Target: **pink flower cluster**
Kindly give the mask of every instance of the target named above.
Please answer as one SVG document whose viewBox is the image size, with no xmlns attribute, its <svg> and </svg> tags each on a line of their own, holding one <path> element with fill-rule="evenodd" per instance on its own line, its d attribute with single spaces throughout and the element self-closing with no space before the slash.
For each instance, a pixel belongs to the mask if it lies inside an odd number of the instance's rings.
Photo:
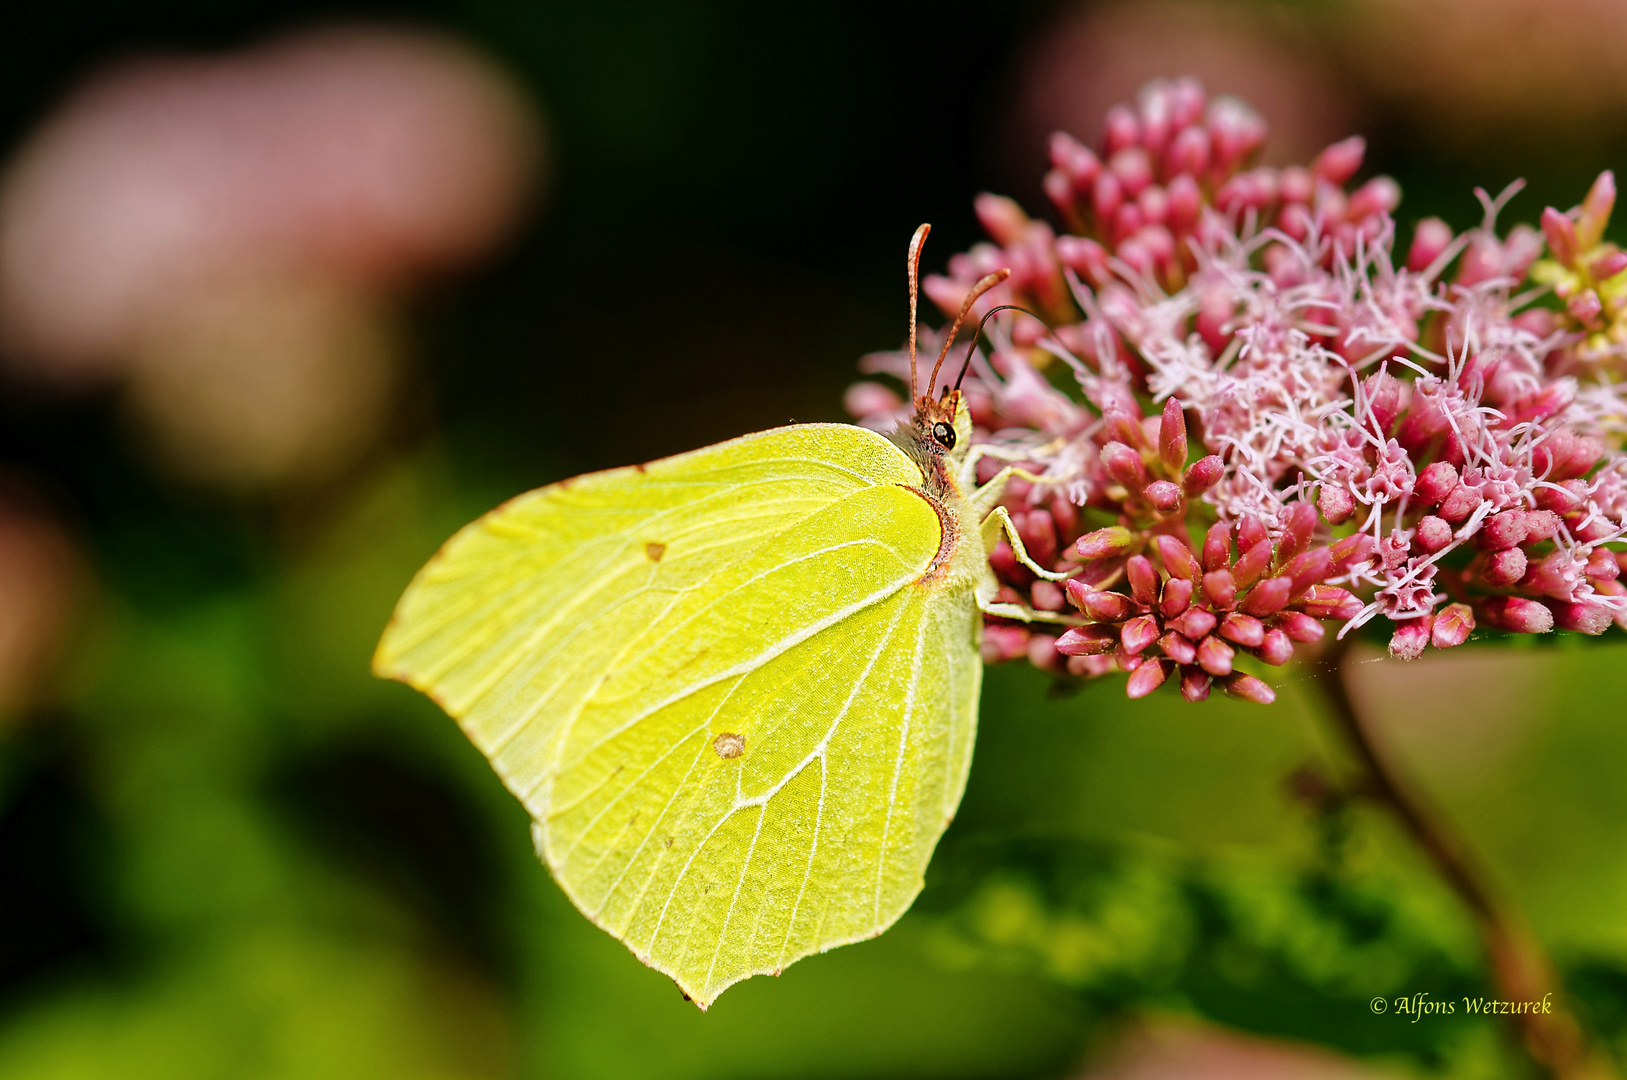
<svg viewBox="0 0 1627 1080">
<path fill-rule="evenodd" d="M 1233 666 L 1240 653 L 1274 666 L 1323 638 L 1329 621 L 1339 636 L 1379 616 L 1393 624 L 1389 651 L 1405 659 L 1463 643 L 1479 625 L 1522 634 L 1564 629 L 1597 634 L 1627 619 L 1622 557 L 1607 547 L 1627 533 L 1627 405 L 1616 385 L 1627 356 L 1627 254 L 1602 239 L 1616 193 L 1605 172 L 1578 208 L 1500 233 L 1496 218 L 1517 185 L 1495 200 L 1480 192 L 1485 220 L 1459 236 L 1438 218 L 1416 223 L 1404 260 L 1395 259 L 1397 184 L 1384 176 L 1353 185 L 1365 148 L 1359 137 L 1332 145 L 1306 168 L 1254 166 L 1266 127 L 1249 107 L 1184 80 L 1149 84 L 1135 106 L 1112 109 L 1098 150 L 1058 132 L 1044 186 L 1062 231 L 999 196 L 980 195 L 974 207 L 991 240 L 950 258 L 947 275 L 926 277 L 922 291 L 950 316 L 981 277 L 1005 267 L 1011 276 L 976 302 L 973 315 L 1010 303 L 1034 313 L 996 316 L 965 385 L 978 439 L 1041 479 L 1011 483 L 1004 500 L 1033 559 L 1073 575 L 1064 588 L 1035 577 L 1002 545 L 990 556 L 1006 601 L 1030 606 L 1039 621 L 987 620 L 985 660 L 1027 659 L 1044 670 L 1083 677 L 1124 669 L 1133 698 L 1174 679 L 1189 701 L 1204 698 L 1215 680 L 1235 696 L 1269 702 L 1271 687 Z M 890 428 L 904 402 L 884 384 L 867 380 L 850 389 L 847 407 L 866 424 Z M 866 356 L 870 374 L 904 375 L 903 353 Z"/>
</svg>

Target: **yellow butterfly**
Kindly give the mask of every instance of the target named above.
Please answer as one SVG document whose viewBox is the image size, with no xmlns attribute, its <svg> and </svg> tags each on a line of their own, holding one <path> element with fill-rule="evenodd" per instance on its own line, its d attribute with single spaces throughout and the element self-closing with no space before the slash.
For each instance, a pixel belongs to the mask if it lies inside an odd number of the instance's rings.
<svg viewBox="0 0 1627 1080">
<path fill-rule="evenodd" d="M 765 431 L 659 461 L 572 478 L 517 497 L 458 532 L 407 587 L 375 653 L 374 672 L 426 692 L 454 717 L 532 816 L 536 850 L 577 907 L 705 1008 L 729 985 L 813 953 L 880 934 L 919 894 L 927 861 L 962 798 L 975 735 L 980 681 L 981 611 L 1024 619 L 1047 616 L 993 600 L 997 586 L 985 556 L 1004 531 L 1020 561 L 1050 581 L 1064 577 L 1032 564 L 999 501 L 1013 468 L 976 488 L 977 462 L 993 448 L 971 445 L 972 425 L 958 387 L 933 396 L 943 358 L 975 300 L 1009 273 L 999 270 L 970 291 L 910 421 L 889 438 L 849 424 L 803 424 Z M 909 243 L 911 385 L 915 388 L 917 279 L 924 224 Z"/>
</svg>

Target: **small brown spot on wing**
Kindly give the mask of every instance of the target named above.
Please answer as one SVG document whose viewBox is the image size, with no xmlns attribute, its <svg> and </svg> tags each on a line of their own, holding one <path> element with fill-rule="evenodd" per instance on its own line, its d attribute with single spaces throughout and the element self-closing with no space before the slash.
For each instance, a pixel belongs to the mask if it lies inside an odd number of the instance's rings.
<svg viewBox="0 0 1627 1080">
<path fill-rule="evenodd" d="M 637 463 L 634 467 L 638 473 L 643 474 L 647 473 L 647 466 L 643 463 Z"/>
<path fill-rule="evenodd" d="M 667 836 L 664 841 L 666 848 L 672 848 L 675 838 L 671 836 Z"/>
<path fill-rule="evenodd" d="M 647 542 L 644 546 L 644 550 L 647 557 L 651 562 L 659 562 L 666 551 L 667 545 L 659 542 Z"/>
<path fill-rule="evenodd" d="M 744 736 L 736 733 L 725 732 L 718 735 L 713 743 L 714 750 L 721 757 L 725 759 L 732 759 L 740 757 L 744 753 L 745 741 Z"/>
</svg>

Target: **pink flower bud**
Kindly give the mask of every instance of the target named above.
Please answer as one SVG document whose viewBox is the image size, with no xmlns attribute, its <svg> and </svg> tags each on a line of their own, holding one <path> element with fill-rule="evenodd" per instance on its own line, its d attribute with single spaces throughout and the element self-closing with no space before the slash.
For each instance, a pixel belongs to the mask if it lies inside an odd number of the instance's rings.
<svg viewBox="0 0 1627 1080">
<path fill-rule="evenodd" d="M 1439 517 L 1450 523 L 1457 524 L 1467 519 L 1483 500 L 1478 491 L 1460 483 L 1441 502 Z"/>
<path fill-rule="evenodd" d="M 1475 537 L 1476 545 L 1485 550 L 1495 551 L 1510 548 L 1525 542 L 1527 535 L 1526 515 L 1520 510 L 1507 510 L 1488 517 Z"/>
<path fill-rule="evenodd" d="M 1202 639 L 1197 645 L 1197 663 L 1210 674 L 1219 677 L 1227 676 L 1232 672 L 1235 650 L 1229 645 L 1216 636 L 1211 635 Z"/>
<path fill-rule="evenodd" d="M 1361 612 L 1363 605 L 1359 598 L 1343 588 L 1325 585 L 1312 585 L 1300 603 L 1302 610 L 1313 618 L 1349 620 Z"/>
<path fill-rule="evenodd" d="M 1058 548 L 1054 520 L 1047 510 L 1038 508 L 1014 516 L 1014 522 L 1017 526 L 1019 535 L 1031 560 L 1042 566 L 1055 564 Z"/>
<path fill-rule="evenodd" d="M 1415 533 L 1415 538 L 1420 547 L 1429 555 L 1437 552 L 1449 545 L 1453 537 L 1453 531 L 1450 525 L 1440 517 L 1429 515 L 1419 520 Z"/>
<path fill-rule="evenodd" d="M 1420 273 L 1430 266 L 1451 244 L 1454 238 L 1452 230 L 1440 217 L 1425 218 L 1417 224 L 1407 260 L 1407 268 L 1414 273 Z"/>
<path fill-rule="evenodd" d="M 1457 487 L 1459 479 L 1457 471 L 1449 462 L 1437 461 L 1425 467 L 1418 475 L 1413 488 L 1413 496 L 1422 505 L 1428 506 L 1437 504 Z"/>
<path fill-rule="evenodd" d="M 1293 641 L 1304 643 L 1313 643 L 1321 640 L 1325 635 L 1325 630 L 1322 624 L 1314 618 L 1301 612 L 1293 611 L 1285 611 L 1278 614 L 1272 621 Z"/>
<path fill-rule="evenodd" d="M 1071 182 L 1066 174 L 1059 170 L 1054 169 L 1046 171 L 1042 179 L 1042 189 L 1066 221 L 1072 221 L 1077 211 L 1074 189 Z"/>
<path fill-rule="evenodd" d="M 1602 300 L 1594 289 L 1587 289 L 1570 297 L 1566 304 L 1566 312 L 1585 326 L 1597 327 L 1603 308 Z"/>
<path fill-rule="evenodd" d="M 1387 215 L 1393 213 L 1401 200 L 1400 186 L 1389 176 L 1377 176 L 1367 181 L 1350 196 L 1347 212 L 1349 221 L 1358 222 L 1372 215 Z"/>
<path fill-rule="evenodd" d="M 1206 572 L 1203 577 L 1203 585 L 1204 591 L 1210 602 L 1217 608 L 1226 609 L 1232 607 L 1235 602 L 1237 590 L 1231 571 L 1224 569 Z"/>
<path fill-rule="evenodd" d="M 1603 282 L 1627 269 L 1627 252 L 1619 251 L 1613 251 L 1602 256 L 1589 265 L 1588 271 L 1595 281 Z"/>
<path fill-rule="evenodd" d="M 1371 423 L 1375 433 L 1382 437 L 1387 435 L 1400 411 L 1405 388 L 1402 381 L 1387 373 L 1382 371 L 1368 377 L 1363 383 Z"/>
<path fill-rule="evenodd" d="M 1493 552 L 1487 559 L 1482 574 L 1485 581 L 1495 587 L 1506 587 L 1514 585 L 1525 576 L 1528 561 L 1525 552 L 1517 547 Z"/>
<path fill-rule="evenodd" d="M 1298 166 L 1290 166 L 1282 170 L 1280 175 L 1279 192 L 1280 199 L 1285 203 L 1307 204 L 1315 197 L 1315 180 L 1308 169 Z"/>
<path fill-rule="evenodd" d="M 1050 159 L 1054 168 L 1066 174 L 1078 192 L 1087 193 L 1100 169 L 1100 161 L 1094 153 L 1067 133 L 1058 131 L 1051 135 L 1049 145 Z"/>
<path fill-rule="evenodd" d="M 1578 239 L 1574 224 L 1565 214 L 1550 206 L 1544 209 L 1541 218 L 1541 226 L 1547 240 L 1550 253 L 1555 260 L 1568 267 L 1574 267 L 1578 253 Z"/>
<path fill-rule="evenodd" d="M 1030 588 L 1030 598 L 1031 606 L 1038 610 L 1047 611 L 1060 611 L 1067 605 L 1063 589 L 1054 582 L 1038 579 Z"/>
<path fill-rule="evenodd" d="M 1182 504 L 1182 492 L 1178 485 L 1166 480 L 1158 480 L 1148 485 L 1142 493 L 1149 503 L 1159 511 L 1166 514 L 1176 512 Z"/>
<path fill-rule="evenodd" d="M 1344 186 L 1359 169 L 1365 155 L 1365 140 L 1359 136 L 1353 136 L 1329 146 L 1320 153 L 1311 166 L 1311 170 L 1314 175 L 1336 186 Z"/>
<path fill-rule="evenodd" d="M 1182 664 L 1188 664 L 1193 663 L 1196 655 L 1196 649 L 1190 640 L 1178 632 L 1172 630 L 1164 634 L 1159 641 L 1159 646 L 1166 656 Z"/>
<path fill-rule="evenodd" d="M 1371 535 L 1364 533 L 1356 533 L 1342 539 L 1332 545 L 1330 551 L 1336 568 L 1341 571 L 1353 565 L 1368 560 L 1372 553 L 1375 544 Z"/>
<path fill-rule="evenodd" d="M 1119 622 L 1129 617 L 1137 610 L 1134 602 L 1125 594 L 1104 590 L 1094 590 L 1071 578 L 1066 584 L 1066 590 L 1069 600 L 1085 614 L 1098 622 Z"/>
<path fill-rule="evenodd" d="M 1207 455 L 1196 462 L 1187 470 L 1183 484 L 1183 490 L 1188 496 L 1195 497 L 1202 495 L 1220 479 L 1224 471 L 1224 464 L 1218 455 Z"/>
<path fill-rule="evenodd" d="M 1609 537 L 1616 531 L 1610 520 L 1602 517 L 1596 516 L 1590 520 L 1572 527 L 1572 533 L 1575 538 L 1586 543 L 1594 543 L 1603 541 Z"/>
<path fill-rule="evenodd" d="M 1092 186 L 1092 202 L 1097 220 L 1103 223 L 1111 222 L 1123 201 L 1122 185 L 1116 176 L 1105 170 L 1097 175 Z"/>
<path fill-rule="evenodd" d="M 1049 635 L 1035 633 L 1031 635 L 1028 643 L 1027 658 L 1034 667 L 1043 671 L 1053 670 L 1061 666 L 1061 659 L 1057 646 L 1058 639 Z"/>
<path fill-rule="evenodd" d="M 1182 577 L 1170 579 L 1163 588 L 1159 606 L 1160 611 L 1166 619 L 1172 619 L 1182 614 L 1189 606 L 1194 587 L 1190 579 Z"/>
<path fill-rule="evenodd" d="M 1165 149 L 1162 173 L 1167 180 L 1183 175 L 1194 178 L 1204 175 L 1209 167 L 1211 155 L 1210 137 L 1207 131 L 1199 127 L 1189 127 L 1178 133 Z"/>
<path fill-rule="evenodd" d="M 1151 163 L 1147 150 L 1140 146 L 1125 147 L 1110 156 L 1106 166 L 1118 177 L 1127 198 L 1135 198 L 1152 182 L 1153 176 Z"/>
<path fill-rule="evenodd" d="M 1054 249 L 1057 257 L 1064 265 L 1072 269 L 1086 282 L 1099 286 L 1110 280 L 1112 276 L 1107 260 L 1108 256 L 1105 248 L 1095 240 L 1072 236 L 1062 236 L 1056 240 Z"/>
<path fill-rule="evenodd" d="M 1304 549 L 1315 529 L 1317 521 L 1316 509 L 1308 502 L 1295 502 L 1288 510 L 1288 520 L 1280 546 L 1279 557 L 1286 559 Z"/>
<path fill-rule="evenodd" d="M 1466 288 L 1501 274 L 1504 268 L 1504 254 L 1502 246 L 1494 236 L 1482 234 L 1475 236 L 1459 259 L 1456 283 Z"/>
<path fill-rule="evenodd" d="M 1556 601 L 1549 606 L 1553 609 L 1556 624 L 1559 629 L 1575 631 L 1595 636 L 1604 633 L 1612 624 L 1615 613 L 1611 607 L 1599 601 L 1570 602 Z"/>
<path fill-rule="evenodd" d="M 1222 683 L 1224 691 L 1230 696 L 1265 706 L 1271 704 L 1276 700 L 1276 693 L 1270 686 L 1254 676 L 1243 673 L 1236 673 Z"/>
<path fill-rule="evenodd" d="M 1201 568 L 1185 543 L 1175 537 L 1167 535 L 1157 535 L 1153 541 L 1171 577 L 1184 579 L 1190 582 L 1196 582 L 1201 575 Z"/>
<path fill-rule="evenodd" d="M 1494 597 L 1484 601 L 1483 610 L 1488 622 L 1502 630 L 1518 633 L 1548 633 L 1554 628 L 1554 618 L 1552 611 L 1541 603 L 1521 597 Z"/>
<path fill-rule="evenodd" d="M 1397 622 L 1388 649 L 1390 655 L 1398 659 L 1411 661 L 1419 658 L 1429 643 L 1432 619 L 1427 617 Z"/>
<path fill-rule="evenodd" d="M 1143 220 L 1139 206 L 1127 201 L 1118 207 L 1111 220 L 1110 236 L 1117 245 L 1116 254 L 1144 275 L 1150 273 L 1153 262 L 1152 254 L 1135 235 L 1142 228 Z"/>
<path fill-rule="evenodd" d="M 1199 220 L 1203 203 L 1202 191 L 1197 182 L 1191 175 L 1183 173 L 1170 180 L 1166 188 L 1169 204 L 1166 225 L 1177 235 L 1188 233 Z"/>
<path fill-rule="evenodd" d="M 1177 630 L 1190 641 L 1198 641 L 1213 630 L 1216 620 L 1214 614 L 1206 609 L 1198 607 L 1189 607 L 1184 613 L 1170 623 L 1171 627 Z"/>
<path fill-rule="evenodd" d="M 1557 534 L 1560 524 L 1560 517 L 1551 510 L 1525 511 L 1526 536 L 1524 542 L 1532 544 L 1551 539 Z"/>
<path fill-rule="evenodd" d="M 1124 554 L 1134 546 L 1134 537 L 1127 528 L 1120 526 L 1109 526 L 1080 537 L 1075 546 L 1078 555 L 1085 560 L 1103 559 Z"/>
<path fill-rule="evenodd" d="M 1430 635 L 1430 643 L 1437 648 L 1450 648 L 1462 644 L 1476 627 L 1472 610 L 1466 605 L 1459 602 L 1449 605 L 1434 617 Z"/>
<path fill-rule="evenodd" d="M 1186 701 L 1196 703 L 1207 699 L 1210 691 L 1211 677 L 1200 668 L 1189 666 L 1183 667 L 1180 686 L 1182 695 Z"/>
<path fill-rule="evenodd" d="M 1264 639 L 1266 628 L 1260 620 L 1249 615 L 1234 612 L 1226 615 L 1220 622 L 1219 632 L 1221 636 L 1240 645 L 1251 647 L 1259 646 Z"/>
<path fill-rule="evenodd" d="M 1136 699 L 1147 696 L 1159 687 L 1165 680 L 1171 668 L 1168 660 L 1149 660 L 1131 673 L 1126 685 L 1126 693 L 1129 698 Z"/>
<path fill-rule="evenodd" d="M 1266 631 L 1262 642 L 1255 652 L 1261 660 L 1270 665 L 1279 666 L 1286 663 L 1293 656 L 1294 646 L 1293 642 L 1283 630 L 1274 628 Z"/>
<path fill-rule="evenodd" d="M 1210 103 L 1206 120 L 1211 148 L 1211 178 L 1218 180 L 1227 175 L 1258 147 L 1265 137 L 1264 123 L 1251 108 L 1237 99 L 1222 97 Z"/>
<path fill-rule="evenodd" d="M 1249 515 L 1243 517 L 1237 524 L 1237 544 L 1239 549 L 1246 552 L 1268 536 L 1266 529 L 1256 517 Z"/>
<path fill-rule="evenodd" d="M 1292 595 L 1300 594 L 1311 585 L 1321 581 L 1332 575 L 1334 571 L 1334 560 L 1331 550 L 1326 547 L 1318 547 L 1302 553 L 1290 561 L 1281 573 L 1292 581 Z"/>
<path fill-rule="evenodd" d="M 1169 216 L 1169 197 L 1164 188 L 1154 184 L 1145 188 L 1137 198 L 1137 205 L 1145 222 L 1150 226 L 1162 226 L 1166 224 Z M 1174 245 L 1171 241 L 1171 252 Z"/>
<path fill-rule="evenodd" d="M 1293 587 L 1292 579 L 1285 577 L 1273 577 L 1261 582 L 1251 590 L 1240 606 L 1243 612 L 1262 618 L 1273 614 L 1280 610 L 1288 603 Z"/>
<path fill-rule="evenodd" d="M 1343 488 L 1324 482 L 1320 488 L 1317 503 L 1325 520 L 1331 525 L 1341 525 L 1355 513 L 1356 502 L 1352 494 Z"/>
<path fill-rule="evenodd" d="M 1027 656 L 1028 628 L 1017 626 L 996 624 L 986 626 L 980 648 L 980 654 L 983 661 L 989 664 L 1004 662 Z"/>
<path fill-rule="evenodd" d="M 1114 479 L 1133 490 L 1143 490 L 1151 480 L 1138 453 L 1122 442 L 1112 441 L 1102 447 L 1100 454 L 1101 460 Z"/>
<path fill-rule="evenodd" d="M 1001 246 L 1009 246 L 1018 242 L 1023 236 L 1029 219 L 1018 203 L 1009 198 L 985 192 L 974 197 L 974 212 L 987 233 Z"/>
<path fill-rule="evenodd" d="M 1115 105 L 1107 111 L 1103 136 L 1104 156 L 1109 157 L 1120 150 L 1138 144 L 1141 138 L 1140 124 L 1135 114 L 1126 105 Z"/>
<path fill-rule="evenodd" d="M 1315 222 L 1315 217 L 1305 205 L 1300 203 L 1290 203 L 1282 208 L 1278 216 L 1277 228 L 1296 241 L 1302 242 L 1307 239 Z"/>
<path fill-rule="evenodd" d="M 1207 531 L 1203 545 L 1202 554 L 1204 569 L 1211 571 L 1223 569 L 1229 564 L 1231 553 L 1229 531 L 1223 523 L 1216 523 Z"/>
<path fill-rule="evenodd" d="M 1598 176 L 1583 201 L 1577 227 L 1579 247 L 1585 250 L 1596 245 L 1601 241 L 1613 209 L 1616 193 L 1613 173 L 1607 169 Z"/>
<path fill-rule="evenodd" d="M 1589 555 L 1586 566 L 1586 576 L 1592 581 L 1607 580 L 1612 580 L 1618 577 L 1620 573 L 1620 567 L 1614 553 L 1605 549 L 1596 549 Z"/>
<path fill-rule="evenodd" d="M 1055 647 L 1058 652 L 1066 656 L 1081 655 L 1102 655 L 1112 652 L 1119 644 L 1119 636 L 1116 628 L 1103 625 L 1070 628 L 1057 639 Z M 985 642 L 991 631 L 1009 629 L 997 624 L 985 627 Z"/>
<path fill-rule="evenodd" d="M 1259 541 L 1248 547 L 1232 567 L 1232 575 L 1238 589 L 1245 589 L 1251 586 L 1269 569 L 1273 556 L 1270 540 L 1262 537 Z"/>
<path fill-rule="evenodd" d="M 1131 594 L 1137 603 L 1149 606 L 1157 602 L 1160 590 L 1160 578 L 1149 559 L 1141 555 L 1136 555 L 1128 559 L 1126 565 L 1126 575 L 1131 588 Z"/>
<path fill-rule="evenodd" d="M 1166 402 L 1161 416 L 1159 440 L 1159 451 L 1161 462 L 1169 475 L 1179 478 L 1185 465 L 1188 451 L 1186 425 L 1183 409 L 1179 401 L 1171 396 Z"/>
</svg>

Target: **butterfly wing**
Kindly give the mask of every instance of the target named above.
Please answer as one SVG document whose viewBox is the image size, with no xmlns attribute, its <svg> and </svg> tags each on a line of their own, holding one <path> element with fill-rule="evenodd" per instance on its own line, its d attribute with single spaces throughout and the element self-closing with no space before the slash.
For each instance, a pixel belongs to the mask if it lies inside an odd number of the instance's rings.
<svg viewBox="0 0 1627 1080">
<path fill-rule="evenodd" d="M 959 801 L 970 757 L 980 676 L 975 603 L 969 593 L 951 595 L 919 581 L 938 556 L 942 530 L 934 507 L 914 490 L 921 474 L 897 448 L 870 432 L 844 425 L 805 425 L 767 432 L 643 466 L 585 476 L 520 496 L 457 534 L 409 586 L 379 647 L 374 669 L 427 691 L 453 715 L 534 817 L 538 849 L 576 906 L 705 1006 L 725 987 L 754 973 L 776 972 L 799 957 L 879 933 L 903 912 L 919 890 L 926 861 Z"/>
</svg>

